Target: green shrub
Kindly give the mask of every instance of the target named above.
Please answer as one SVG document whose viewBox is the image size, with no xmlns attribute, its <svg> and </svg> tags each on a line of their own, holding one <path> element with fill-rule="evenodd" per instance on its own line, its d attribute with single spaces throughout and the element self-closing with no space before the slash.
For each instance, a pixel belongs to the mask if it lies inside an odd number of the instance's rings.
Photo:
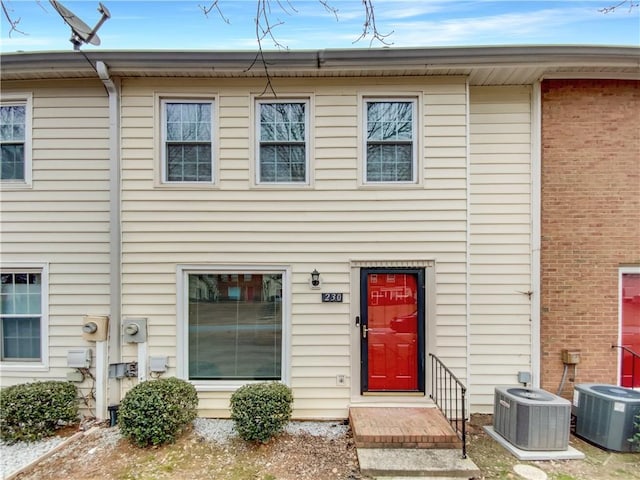
<svg viewBox="0 0 640 480">
<path fill-rule="evenodd" d="M 118 422 L 122 434 L 137 446 L 142 447 L 173 442 L 186 426 L 190 424 L 196 418 L 198 401 L 197 394 L 194 386 L 188 382 L 177 378 L 165 378 L 157 380 L 150 380 L 138 384 L 126 394 L 119 407 Z"/>
<path fill-rule="evenodd" d="M 247 441 L 266 442 L 282 430 L 291 417 L 293 397 L 289 387 L 281 383 L 264 382 L 244 386 L 235 391 L 231 398 L 231 417 L 240 436 Z"/>
<path fill-rule="evenodd" d="M 74 384 L 64 381 L 43 381 L 16 385 L 0 390 L 0 437 L 11 444 L 17 441 L 32 441 L 53 435 L 58 428 L 78 420 L 77 388 Z"/>
</svg>

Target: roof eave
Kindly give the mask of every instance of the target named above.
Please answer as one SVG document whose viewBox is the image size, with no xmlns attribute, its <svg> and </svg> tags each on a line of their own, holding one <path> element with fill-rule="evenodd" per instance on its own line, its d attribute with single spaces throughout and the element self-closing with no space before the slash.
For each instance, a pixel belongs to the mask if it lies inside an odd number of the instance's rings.
<svg viewBox="0 0 640 480">
<path fill-rule="evenodd" d="M 462 74 L 471 69 L 502 68 L 532 68 L 590 67 L 618 69 L 628 75 L 630 70 L 640 72 L 640 47 L 572 46 L 504 46 L 497 47 L 386 48 L 378 49 L 336 49 L 264 52 L 262 57 L 255 52 L 243 51 L 132 51 L 46 52 L 2 54 L 2 79 L 46 78 L 49 71 L 52 78 L 74 78 L 95 76 L 93 66 L 98 61 L 105 62 L 114 76 L 151 76 L 155 74 L 167 76 L 265 76 L 267 65 L 270 74 L 281 76 L 306 72 L 319 76 L 340 73 L 395 72 L 427 74 L 431 71 L 447 69 Z"/>
</svg>

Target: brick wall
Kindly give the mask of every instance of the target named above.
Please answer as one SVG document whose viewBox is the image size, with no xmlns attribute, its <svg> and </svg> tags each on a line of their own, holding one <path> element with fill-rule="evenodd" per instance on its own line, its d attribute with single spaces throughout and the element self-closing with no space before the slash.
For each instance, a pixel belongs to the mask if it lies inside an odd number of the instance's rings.
<svg viewBox="0 0 640 480">
<path fill-rule="evenodd" d="M 560 383 L 563 370 L 560 351 L 564 348 L 580 350 L 582 354 L 575 377 L 571 367 L 563 392 L 563 396 L 570 397 L 574 383 L 616 383 L 618 352 L 610 347 L 618 340 L 618 266 L 640 264 L 640 82 L 611 80 L 549 80 L 542 83 L 542 225 L 541 262 L 542 274 L 541 309 L 541 387 L 555 393 Z"/>
</svg>

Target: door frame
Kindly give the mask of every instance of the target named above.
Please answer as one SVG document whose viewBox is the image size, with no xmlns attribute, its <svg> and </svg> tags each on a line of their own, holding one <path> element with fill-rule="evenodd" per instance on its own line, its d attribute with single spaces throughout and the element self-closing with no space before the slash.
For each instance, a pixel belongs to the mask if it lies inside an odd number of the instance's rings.
<svg viewBox="0 0 640 480">
<path fill-rule="evenodd" d="M 618 268 L 618 294 L 617 298 L 618 306 L 618 334 L 617 345 L 623 345 L 623 331 L 625 326 L 624 322 L 623 307 L 623 276 L 626 274 L 640 274 L 640 265 L 631 265 L 627 266 L 622 266 Z M 623 381 L 623 377 L 622 373 L 623 369 L 623 361 L 626 353 L 623 350 L 619 349 L 617 357 L 617 362 L 616 385 L 622 385 Z"/>
<path fill-rule="evenodd" d="M 413 267 L 376 266 L 360 268 L 358 289 L 360 294 L 359 313 L 356 323 L 359 333 L 360 357 L 360 395 L 427 395 L 426 386 L 426 368 L 427 346 L 426 310 L 427 300 L 425 267 Z M 368 390 L 368 381 L 369 377 L 368 366 L 368 338 L 363 334 L 368 324 L 368 296 L 366 292 L 368 275 L 373 273 L 390 274 L 405 274 L 416 275 L 418 292 L 417 305 L 417 329 L 418 343 L 416 355 L 418 390 Z"/>
</svg>

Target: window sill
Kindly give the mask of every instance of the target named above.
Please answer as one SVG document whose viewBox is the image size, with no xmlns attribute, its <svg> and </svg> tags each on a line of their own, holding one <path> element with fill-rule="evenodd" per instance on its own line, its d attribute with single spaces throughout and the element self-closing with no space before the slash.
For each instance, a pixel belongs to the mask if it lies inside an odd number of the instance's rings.
<svg viewBox="0 0 640 480">
<path fill-rule="evenodd" d="M 298 190 L 314 190 L 314 185 L 307 183 L 254 183 L 252 186 L 253 189 L 260 190 Z"/>
<path fill-rule="evenodd" d="M 32 189 L 32 183 L 23 181 L 18 181 L 14 182 L 10 181 L 0 181 L 0 188 L 2 191 L 17 190 L 21 190 Z"/>
<path fill-rule="evenodd" d="M 210 381 L 211 382 L 203 381 L 198 381 L 188 380 L 195 388 L 197 392 L 233 392 L 242 387 L 249 384 L 262 383 L 262 381 L 249 380 L 230 383 L 222 381 L 218 382 Z M 269 381 L 286 383 L 282 379 L 280 380 L 269 380 Z"/>
<path fill-rule="evenodd" d="M 214 183 L 198 182 L 186 182 L 182 183 L 155 183 L 154 186 L 155 189 L 168 190 L 216 190 L 220 188 L 218 184 Z"/>
<path fill-rule="evenodd" d="M 424 185 L 420 183 L 395 183 L 391 182 L 387 183 L 381 182 L 379 183 L 372 183 L 360 184 L 357 188 L 364 190 L 390 190 L 399 189 L 416 190 L 420 190 L 424 189 Z"/>
<path fill-rule="evenodd" d="M 0 372 L 44 372 L 49 371 L 49 367 L 41 363 L 35 364 L 15 363 L 15 364 L 8 362 L 0 363 Z"/>
</svg>

